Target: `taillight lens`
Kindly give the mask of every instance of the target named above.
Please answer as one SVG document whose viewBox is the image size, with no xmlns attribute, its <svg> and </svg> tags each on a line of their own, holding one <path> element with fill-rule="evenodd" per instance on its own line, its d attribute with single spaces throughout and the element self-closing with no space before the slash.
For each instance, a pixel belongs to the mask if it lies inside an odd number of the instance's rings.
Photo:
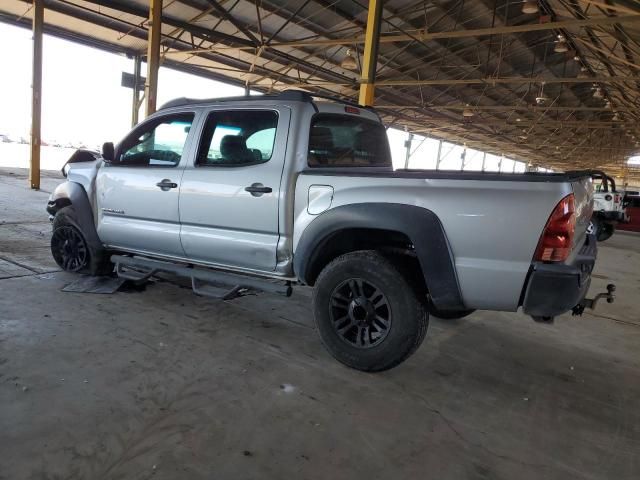
<svg viewBox="0 0 640 480">
<path fill-rule="evenodd" d="M 620 203 L 620 195 L 616 194 L 614 197 L 614 203 Z"/>
<path fill-rule="evenodd" d="M 554 209 L 546 225 L 539 242 L 534 258 L 534 260 L 548 262 L 561 262 L 566 260 L 571 252 L 575 230 L 576 220 L 574 195 L 570 194 L 561 200 Z"/>
</svg>

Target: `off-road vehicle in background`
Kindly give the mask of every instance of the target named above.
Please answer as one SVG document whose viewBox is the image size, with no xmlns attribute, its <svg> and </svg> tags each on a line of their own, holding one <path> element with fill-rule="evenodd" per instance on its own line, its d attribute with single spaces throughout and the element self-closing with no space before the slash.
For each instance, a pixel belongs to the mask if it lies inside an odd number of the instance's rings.
<svg viewBox="0 0 640 480">
<path fill-rule="evenodd" d="M 629 219 L 626 213 L 626 207 L 628 202 L 625 198 L 625 193 L 616 191 L 616 184 L 613 178 L 607 175 L 603 172 L 598 171 L 592 173 L 592 177 L 596 182 L 596 190 L 594 194 L 594 206 L 591 221 L 587 230 L 589 234 L 594 234 L 597 240 L 601 242 L 610 238 L 614 233 L 616 228 L 619 223 L 626 223 Z"/>
</svg>

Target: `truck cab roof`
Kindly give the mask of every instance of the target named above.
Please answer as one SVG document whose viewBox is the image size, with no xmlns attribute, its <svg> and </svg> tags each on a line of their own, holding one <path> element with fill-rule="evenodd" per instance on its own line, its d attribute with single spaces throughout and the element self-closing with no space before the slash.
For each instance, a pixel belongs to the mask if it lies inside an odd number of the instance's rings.
<svg viewBox="0 0 640 480">
<path fill-rule="evenodd" d="M 300 90 L 286 90 L 276 94 L 257 95 L 249 96 L 239 96 L 205 99 L 198 99 L 182 97 L 170 101 L 161 106 L 157 112 L 173 108 L 188 106 L 214 106 L 228 104 L 273 104 L 279 104 L 289 102 L 298 102 L 310 104 L 318 113 L 336 113 L 361 116 L 361 117 L 381 123 L 381 119 L 375 110 L 371 107 L 361 106 L 356 103 L 347 101 L 333 97 L 313 94 Z"/>
</svg>

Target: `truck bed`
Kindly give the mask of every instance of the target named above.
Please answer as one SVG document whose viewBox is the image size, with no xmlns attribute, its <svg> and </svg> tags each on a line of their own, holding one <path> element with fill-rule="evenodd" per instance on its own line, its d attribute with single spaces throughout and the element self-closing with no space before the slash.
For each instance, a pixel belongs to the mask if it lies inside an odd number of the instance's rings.
<svg viewBox="0 0 640 480">
<path fill-rule="evenodd" d="M 503 174 L 483 172 L 408 170 L 391 171 L 387 168 L 332 168 L 305 169 L 298 178 L 296 188 L 294 250 L 301 232 L 318 214 L 307 208 L 310 197 L 310 186 L 329 188 L 325 202 L 331 208 L 357 203 L 382 202 L 419 206 L 436 214 L 443 227 L 449 244 L 465 306 L 469 308 L 514 311 L 519 307 L 519 301 L 540 236 L 551 213 L 560 200 L 571 193 L 575 195 L 577 221 L 573 256 L 567 261 L 571 262 L 584 242 L 591 209 L 592 189 L 588 172 Z M 317 206 L 320 199 L 314 195 L 313 200 Z"/>
</svg>

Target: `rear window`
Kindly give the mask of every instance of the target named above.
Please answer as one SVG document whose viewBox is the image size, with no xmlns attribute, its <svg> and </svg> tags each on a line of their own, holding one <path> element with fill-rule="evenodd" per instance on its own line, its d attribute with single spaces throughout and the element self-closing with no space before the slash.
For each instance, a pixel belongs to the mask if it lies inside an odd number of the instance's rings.
<svg viewBox="0 0 640 480">
<path fill-rule="evenodd" d="M 376 122 L 351 116 L 335 114 L 320 114 L 313 118 L 310 131 L 308 161 L 309 167 L 387 167 L 391 168 L 392 164 L 385 129 L 382 125 Z"/>
</svg>

